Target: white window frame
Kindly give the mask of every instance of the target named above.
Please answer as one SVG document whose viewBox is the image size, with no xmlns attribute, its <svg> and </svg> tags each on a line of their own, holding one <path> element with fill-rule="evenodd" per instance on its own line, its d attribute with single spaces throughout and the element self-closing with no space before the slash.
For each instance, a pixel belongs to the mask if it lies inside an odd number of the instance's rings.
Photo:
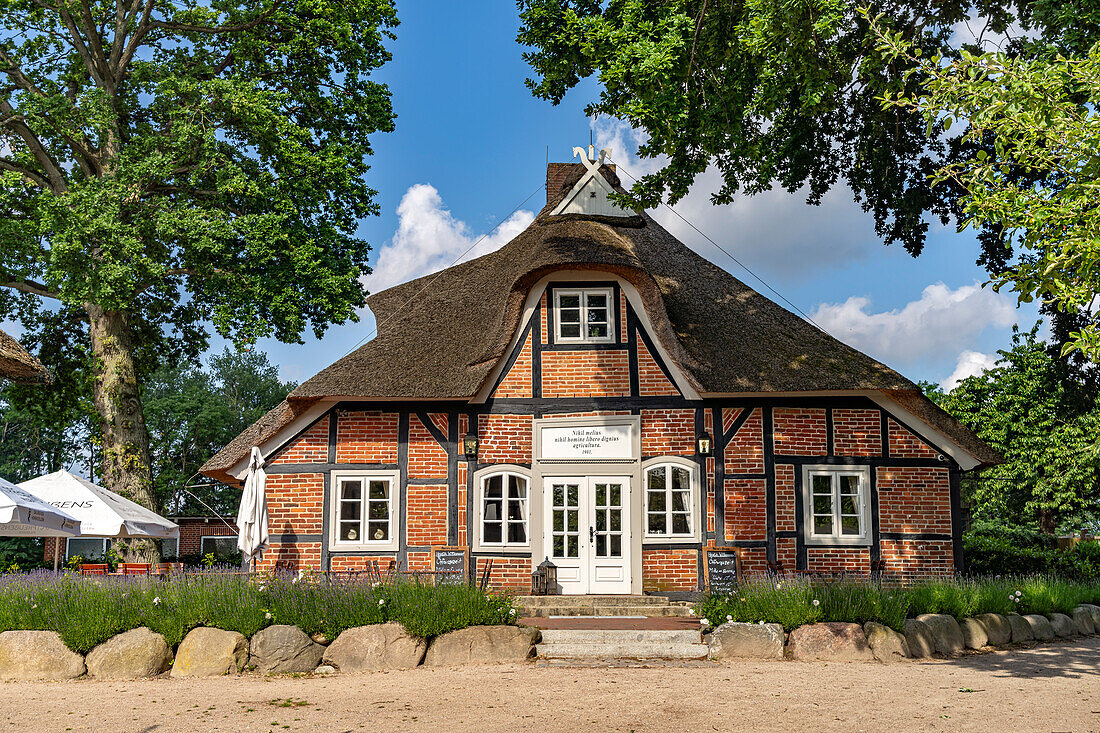
<svg viewBox="0 0 1100 733">
<path fill-rule="evenodd" d="M 684 458 L 672 456 L 662 456 L 648 459 L 642 463 L 641 480 L 641 510 L 644 542 L 648 544 L 661 542 L 672 543 L 695 542 L 699 541 L 701 519 L 699 515 L 700 495 L 699 467 L 697 463 Z M 689 475 L 689 510 L 690 532 L 686 534 L 652 534 L 649 528 L 649 488 L 648 479 L 650 470 L 662 467 L 685 469 Z M 671 528 L 671 471 L 667 471 L 666 476 L 665 494 L 666 500 L 666 527 Z"/>
<path fill-rule="evenodd" d="M 399 546 L 399 517 L 401 517 L 401 492 L 400 473 L 396 471 L 331 471 L 330 476 L 330 506 L 328 536 L 328 547 L 331 552 L 352 551 L 396 551 Z M 340 482 L 347 479 L 363 480 L 363 490 L 361 497 L 363 508 L 360 514 L 361 531 L 359 540 L 343 541 L 339 539 Z M 389 498 L 389 538 L 384 540 L 371 540 L 366 538 L 367 502 L 369 483 L 372 479 L 388 481 L 390 485 Z"/>
<path fill-rule="evenodd" d="M 524 467 L 511 464 L 498 464 L 483 468 L 475 472 L 473 476 L 474 485 L 473 494 L 467 499 L 473 510 L 471 524 L 468 530 L 469 543 L 474 552 L 484 551 L 496 554 L 531 556 L 532 534 L 536 525 L 532 521 L 532 510 L 539 511 L 536 504 L 537 498 L 532 495 L 533 478 L 530 470 Z M 483 524 L 485 480 L 490 476 L 510 474 L 524 479 L 527 483 L 527 543 L 483 543 Z"/>
<path fill-rule="evenodd" d="M 204 535 L 199 538 L 199 549 L 201 555 L 209 554 L 203 550 L 203 543 L 207 540 L 215 540 L 234 541 L 234 550 L 236 552 L 235 537 L 231 535 Z"/>
<path fill-rule="evenodd" d="M 807 545 L 826 546 L 866 546 L 872 544 L 871 515 L 870 507 L 871 498 L 870 467 L 864 466 L 830 465 L 805 465 L 802 470 L 802 488 L 804 531 L 804 538 Z M 857 476 L 859 480 L 857 494 L 859 505 L 857 512 L 860 524 L 860 535 L 840 535 L 839 476 Z M 833 530 L 830 534 L 814 534 L 813 486 L 812 478 L 821 475 L 827 475 L 831 478 L 832 494 Z"/>
<path fill-rule="evenodd" d="M 580 344 L 615 343 L 616 339 L 615 325 L 616 315 L 616 304 L 614 298 L 614 287 L 594 287 L 592 288 L 554 288 L 554 321 L 555 343 L 573 343 Z M 601 338 L 587 337 L 588 295 L 601 294 L 607 297 L 607 335 Z M 561 331 L 561 299 L 562 295 L 575 295 L 579 297 L 580 303 L 580 321 L 581 333 L 579 337 L 563 337 Z"/>
<path fill-rule="evenodd" d="M 173 538 L 165 538 L 161 540 L 161 548 L 162 556 L 167 557 L 174 557 L 178 558 L 179 554 L 179 537 Z M 165 551 L 166 543 L 174 543 L 174 547 L 172 552 Z M 200 549 L 201 547 L 201 538 L 200 540 Z"/>
<path fill-rule="evenodd" d="M 107 553 L 109 549 L 109 538 L 79 537 L 66 537 L 66 543 L 64 557 L 66 561 L 74 555 L 70 551 L 70 542 L 75 541 L 87 542 L 98 539 L 102 544 L 102 550 L 100 555 L 94 558 L 86 557 L 82 555 L 80 556 L 86 560 L 101 560 L 106 563 Z"/>
<path fill-rule="evenodd" d="M 531 545 L 531 480 L 529 476 L 514 470 L 492 470 L 479 476 L 478 485 L 478 534 L 479 546 L 483 548 L 520 549 L 528 551 Z M 485 515 L 486 493 L 489 480 L 495 477 L 500 477 L 502 481 L 502 493 L 501 542 L 492 542 L 485 540 Z M 508 498 L 508 485 L 513 477 L 522 480 L 526 487 L 525 497 L 521 500 L 524 510 L 525 542 L 508 541 L 508 501 L 514 501 Z"/>
</svg>

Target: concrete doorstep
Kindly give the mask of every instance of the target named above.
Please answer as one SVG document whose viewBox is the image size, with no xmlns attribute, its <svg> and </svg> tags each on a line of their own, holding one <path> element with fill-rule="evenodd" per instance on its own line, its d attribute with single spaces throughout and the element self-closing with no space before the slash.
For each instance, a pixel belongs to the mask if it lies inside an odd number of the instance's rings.
<svg viewBox="0 0 1100 733">
<path fill-rule="evenodd" d="M 706 659 L 709 647 L 702 642 L 701 633 L 697 630 L 582 629 L 548 629 L 543 631 L 542 642 L 535 647 L 539 659 L 680 659 Z"/>
</svg>

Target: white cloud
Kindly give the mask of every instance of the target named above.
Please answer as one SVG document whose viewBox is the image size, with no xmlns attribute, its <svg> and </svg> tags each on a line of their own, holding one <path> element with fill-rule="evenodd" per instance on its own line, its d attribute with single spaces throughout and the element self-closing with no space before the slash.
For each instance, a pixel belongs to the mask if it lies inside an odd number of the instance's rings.
<svg viewBox="0 0 1100 733">
<path fill-rule="evenodd" d="M 954 370 L 940 385 L 943 390 L 950 392 L 962 381 L 971 376 L 979 375 L 995 366 L 997 359 L 996 355 L 969 350 L 964 350 L 959 356 Z"/>
<path fill-rule="evenodd" d="M 865 258 L 882 245 L 874 231 L 872 218 L 854 201 L 848 188 L 841 184 L 828 191 L 819 206 L 807 205 L 805 189 L 790 193 L 779 187 L 753 196 L 741 195 L 733 204 L 716 206 L 710 200 L 710 194 L 721 188 L 721 174 L 712 166 L 697 178 L 687 196 L 675 205 L 676 211 L 750 268 L 785 279 L 804 279 L 824 269 L 840 268 Z M 593 123 L 598 148 L 610 148 L 612 159 L 626 175 L 622 176 L 624 186 L 629 187 L 633 179 L 660 169 L 666 160 L 636 158 L 635 153 L 645 134 L 620 121 L 601 119 Z M 666 208 L 659 207 L 649 212 L 669 231 L 702 255 L 742 278 L 744 274 L 737 265 Z"/>
<path fill-rule="evenodd" d="M 1017 322 L 1013 301 L 1008 297 L 975 284 L 952 289 L 940 282 L 925 287 L 919 300 L 910 302 L 900 309 L 875 313 L 869 310 L 870 300 L 866 297 L 852 297 L 843 303 L 821 304 L 811 316 L 814 321 L 834 336 L 854 347 L 892 364 L 911 364 L 921 361 L 928 361 L 959 353 L 989 326 L 1008 327 Z"/>
<path fill-rule="evenodd" d="M 372 273 L 364 278 L 364 285 L 373 293 L 450 266 L 460 258 L 465 261 L 498 249 L 526 228 L 534 220 L 534 213 L 524 210 L 515 212 L 488 235 L 478 241 L 482 235 L 473 233 L 467 223 L 458 219 L 446 208 L 438 191 L 429 184 L 415 184 L 408 189 L 397 208 L 398 228 L 390 242 L 380 249 Z"/>
</svg>

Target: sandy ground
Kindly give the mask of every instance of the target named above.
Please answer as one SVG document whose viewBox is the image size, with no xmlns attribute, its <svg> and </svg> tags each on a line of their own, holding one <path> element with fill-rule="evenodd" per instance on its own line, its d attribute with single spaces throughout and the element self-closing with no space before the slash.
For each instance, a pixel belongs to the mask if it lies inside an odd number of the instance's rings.
<svg viewBox="0 0 1100 733">
<path fill-rule="evenodd" d="M 187 681 L 163 679 L 118 683 L 89 681 L 0 684 L 0 730 L 55 731 L 416 731 L 608 731 L 842 730 L 847 731 L 1100 731 L 1100 638 L 966 656 L 960 659 L 883 664 L 770 662 L 641 668 L 591 668 L 524 666 L 472 667 L 310 678 L 263 678 L 252 676 Z"/>
</svg>

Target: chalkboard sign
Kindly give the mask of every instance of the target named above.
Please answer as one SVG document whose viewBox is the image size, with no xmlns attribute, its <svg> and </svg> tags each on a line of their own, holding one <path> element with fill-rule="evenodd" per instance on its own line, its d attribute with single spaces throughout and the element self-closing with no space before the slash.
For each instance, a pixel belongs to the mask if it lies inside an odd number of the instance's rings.
<svg viewBox="0 0 1100 733">
<path fill-rule="evenodd" d="M 435 582 L 439 585 L 462 585 L 468 583 L 469 551 L 468 547 L 439 547 L 432 550 L 432 568 L 435 574 Z"/>
<path fill-rule="evenodd" d="M 710 591 L 720 593 L 730 593 L 736 588 L 740 569 L 740 560 L 737 548 L 717 547 L 705 547 L 704 552 L 706 585 Z"/>
</svg>

